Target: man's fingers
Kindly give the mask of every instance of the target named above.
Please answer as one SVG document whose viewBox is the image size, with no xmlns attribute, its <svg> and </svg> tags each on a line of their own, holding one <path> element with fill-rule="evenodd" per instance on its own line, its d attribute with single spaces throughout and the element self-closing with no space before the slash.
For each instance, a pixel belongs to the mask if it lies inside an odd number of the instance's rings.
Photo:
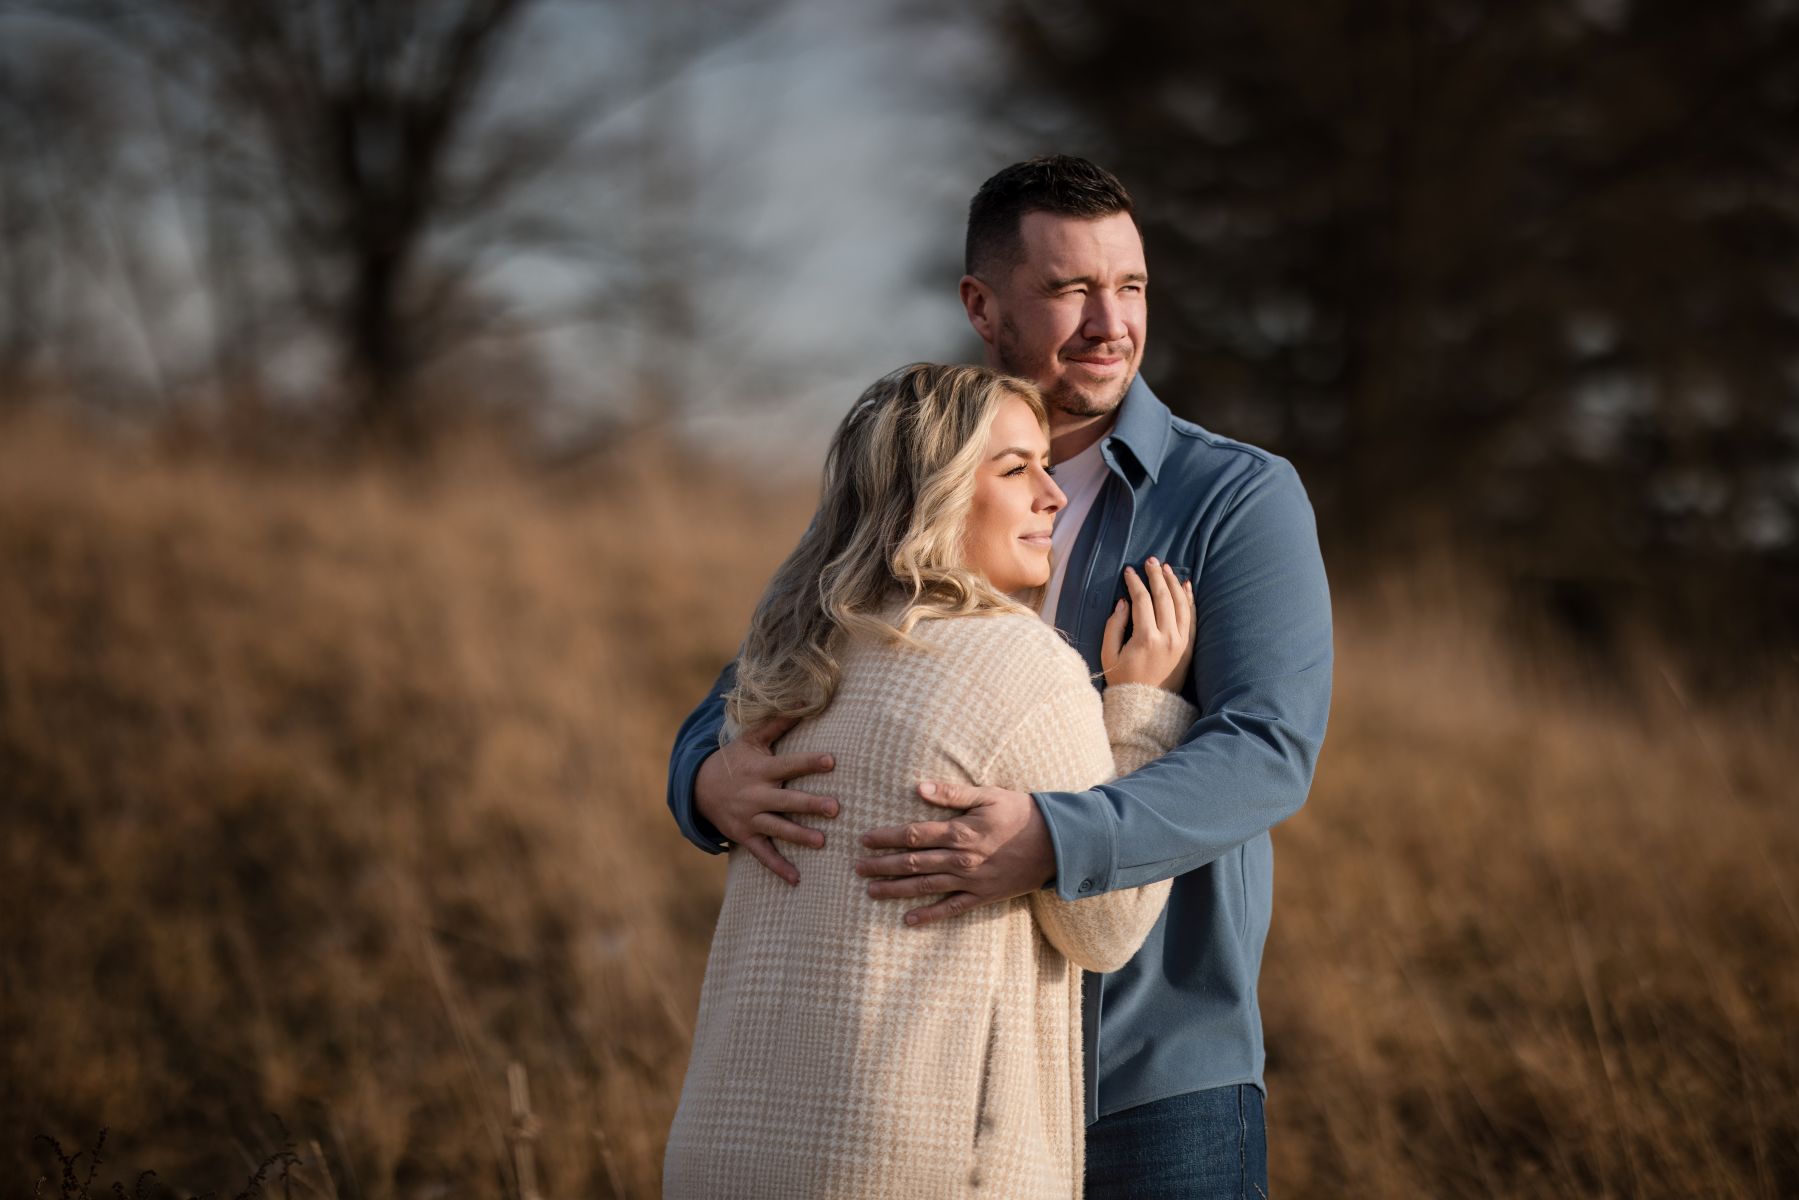
<svg viewBox="0 0 1799 1200">
<path fill-rule="evenodd" d="M 871 899 L 881 900 L 892 899 L 913 899 L 953 892 L 967 881 L 952 875 L 924 875 L 899 879 L 875 880 L 868 884 L 867 891 Z"/>
<path fill-rule="evenodd" d="M 775 717 L 764 721 L 742 732 L 740 740 L 757 744 L 766 749 L 792 729 L 799 719 L 795 717 Z"/>
<path fill-rule="evenodd" d="M 937 903 L 908 912 L 904 919 L 907 925 L 916 927 L 965 913 L 985 902 L 971 893 L 957 892 L 949 895 Z"/>
<path fill-rule="evenodd" d="M 899 877 L 972 870 L 980 860 L 973 852 L 941 849 L 864 857 L 856 860 L 855 869 L 858 874 L 868 877 Z"/>
<path fill-rule="evenodd" d="M 792 886 L 798 886 L 799 876 L 796 868 L 775 849 L 767 837 L 760 835 L 755 835 L 739 843 L 766 868 Z"/>
<path fill-rule="evenodd" d="M 786 781 L 803 776 L 830 772 L 834 766 L 834 759 L 829 754 L 805 753 L 770 755 L 763 772 L 770 781 Z"/>
<path fill-rule="evenodd" d="M 879 828 L 865 833 L 861 839 L 862 845 L 870 849 L 913 850 L 956 847 L 957 839 L 953 822 L 925 822 Z"/>
<path fill-rule="evenodd" d="M 777 813 L 763 812 L 751 817 L 750 827 L 758 833 L 770 838 L 777 838 L 783 841 L 816 849 L 824 846 L 824 835 L 820 832 L 799 824 Z"/>
<path fill-rule="evenodd" d="M 761 811 L 784 813 L 803 813 L 833 818 L 838 815 L 840 807 L 836 798 L 781 788 L 772 788 L 756 798 L 766 806 Z"/>
</svg>

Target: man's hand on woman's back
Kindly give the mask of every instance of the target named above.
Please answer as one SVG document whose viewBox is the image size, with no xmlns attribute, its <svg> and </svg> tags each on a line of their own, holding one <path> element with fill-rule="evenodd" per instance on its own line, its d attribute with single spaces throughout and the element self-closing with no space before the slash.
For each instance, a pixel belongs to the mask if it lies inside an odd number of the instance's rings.
<svg viewBox="0 0 1799 1200">
<path fill-rule="evenodd" d="M 772 719 L 747 730 L 705 759 L 695 780 L 694 806 L 724 837 L 746 849 L 770 871 L 795 887 L 799 881 L 798 869 L 774 847 L 775 839 L 816 848 L 824 845 L 824 834 L 790 820 L 790 814 L 807 813 L 832 818 L 839 812 L 836 799 L 787 789 L 782 785 L 790 779 L 831 771 L 834 765 L 828 754 L 774 754 L 771 746 L 797 723 L 792 719 Z"/>
</svg>

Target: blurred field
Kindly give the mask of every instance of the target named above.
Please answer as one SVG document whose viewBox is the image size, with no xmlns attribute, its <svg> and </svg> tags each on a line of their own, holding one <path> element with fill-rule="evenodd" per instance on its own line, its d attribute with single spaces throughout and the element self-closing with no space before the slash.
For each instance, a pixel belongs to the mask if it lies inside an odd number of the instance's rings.
<svg viewBox="0 0 1799 1200">
<path fill-rule="evenodd" d="M 523 1066 L 537 1125 L 533 1158 L 546 1197 L 655 1195 L 662 1138 L 676 1099 L 724 864 L 686 847 L 665 815 L 662 770 L 674 726 L 732 652 L 760 582 L 803 525 L 810 497 L 760 492 L 713 462 L 646 439 L 608 458 L 529 480 L 474 441 L 417 470 L 257 468 L 199 453 L 105 444 L 41 422 L 0 425 L 0 786 L 5 814 L 0 1190 L 24 1196 L 50 1164 L 35 1133 L 75 1144 L 110 1126 L 104 1180 L 151 1168 L 182 1191 L 231 1190 L 288 1132 L 303 1156 L 295 1193 L 368 1197 L 517 1194 L 507 1067 Z M 1604 687 L 1589 686 L 1546 638 L 1504 637 L 1475 584 L 1442 570 L 1339 596 L 1339 681 L 1329 743 L 1309 806 L 1276 834 L 1279 896 L 1263 981 L 1276 1196 L 1782 1196 L 1799 1194 L 1799 690 L 1700 704 L 1645 650 Z"/>
</svg>

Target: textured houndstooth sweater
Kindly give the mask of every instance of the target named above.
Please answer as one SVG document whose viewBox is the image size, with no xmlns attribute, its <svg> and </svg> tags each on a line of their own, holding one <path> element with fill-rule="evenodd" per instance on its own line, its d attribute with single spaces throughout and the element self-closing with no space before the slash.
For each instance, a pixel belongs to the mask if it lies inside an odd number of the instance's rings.
<svg viewBox="0 0 1799 1200">
<path fill-rule="evenodd" d="M 834 773 L 795 780 L 792 787 L 835 795 L 842 805 L 836 820 L 798 819 L 827 833 L 824 849 L 784 846 L 803 879 L 791 889 L 738 847 L 730 853 L 727 888 L 704 980 L 691 1058 L 664 1163 L 664 1195 L 685 1200 L 724 1198 L 914 1200 L 970 1196 L 1066 1198 L 1080 1194 L 1083 1146 L 1080 968 L 1113 971 L 1134 953 L 1166 903 L 1167 882 L 1068 904 L 1046 890 L 918 929 L 903 925 L 903 913 L 925 901 L 872 901 L 852 867 L 867 829 L 946 816 L 916 797 L 917 782 L 933 779 L 1034 790 L 1082 790 L 1157 757 L 1176 743 L 1198 713 L 1177 695 L 1144 685 L 1114 685 L 1101 701 L 1078 654 L 1034 616 L 1004 615 L 925 620 L 913 632 L 924 649 L 857 639 L 841 657 L 841 685 L 827 709 L 786 735 L 779 752 L 828 752 L 836 758 Z"/>
</svg>

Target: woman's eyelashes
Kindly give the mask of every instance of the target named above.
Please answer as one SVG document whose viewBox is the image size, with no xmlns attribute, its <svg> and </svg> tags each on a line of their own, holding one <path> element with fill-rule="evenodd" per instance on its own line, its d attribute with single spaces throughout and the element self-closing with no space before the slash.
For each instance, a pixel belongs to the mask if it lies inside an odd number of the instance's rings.
<svg viewBox="0 0 1799 1200">
<path fill-rule="evenodd" d="M 1028 468 L 1027 464 L 1021 463 L 1007 470 L 1003 473 L 1002 477 L 1011 477 L 1023 474 Z M 1054 466 L 1045 465 L 1043 469 L 1046 475 L 1053 477 L 1056 473 Z"/>
</svg>

